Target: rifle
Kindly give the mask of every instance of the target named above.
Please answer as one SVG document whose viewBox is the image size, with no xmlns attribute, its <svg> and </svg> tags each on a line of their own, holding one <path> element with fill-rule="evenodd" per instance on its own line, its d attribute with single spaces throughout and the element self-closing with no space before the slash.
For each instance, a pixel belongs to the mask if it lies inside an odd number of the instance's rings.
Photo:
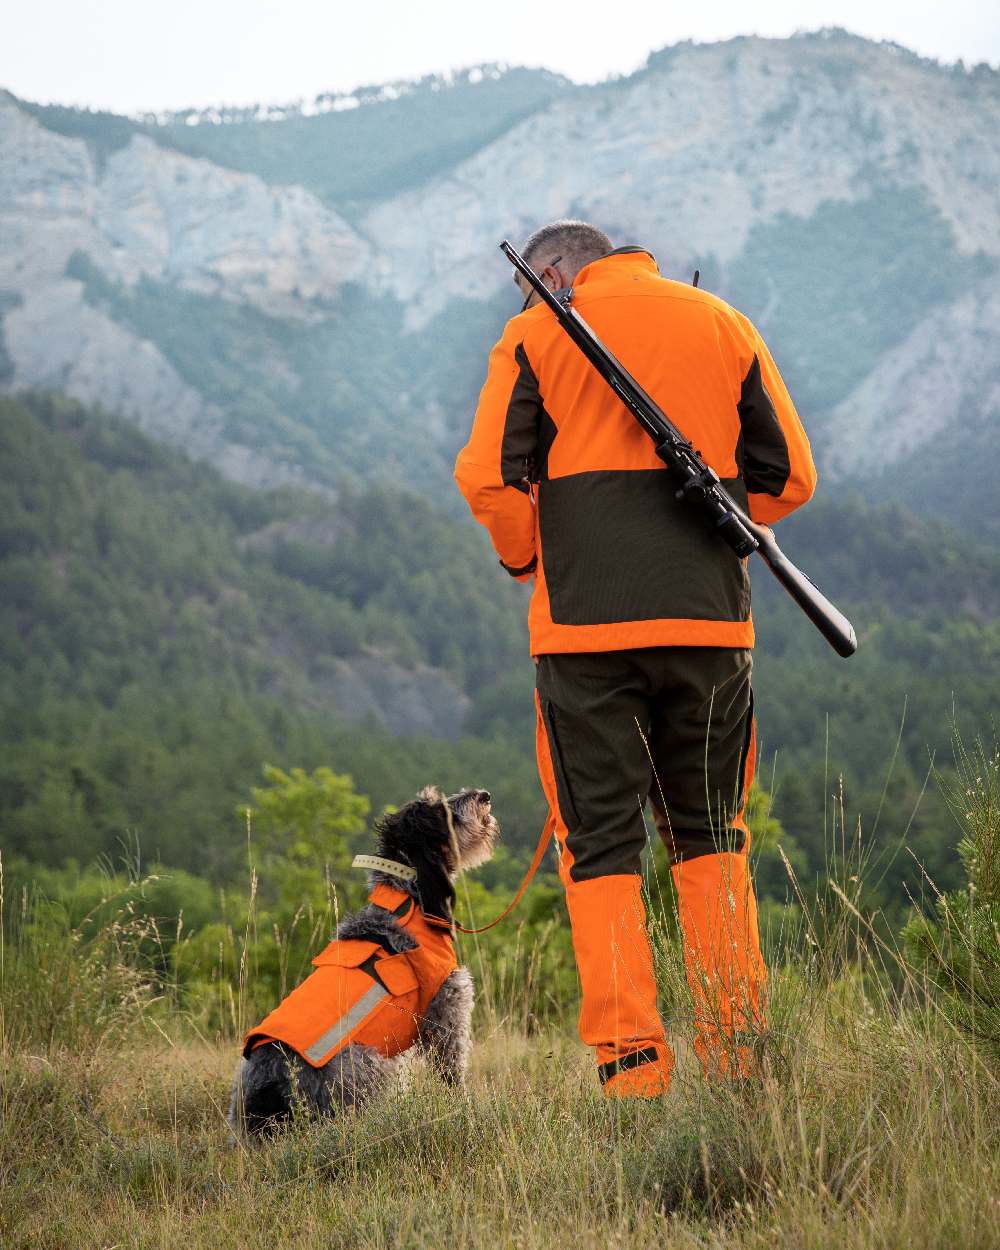
<svg viewBox="0 0 1000 1250">
<path fill-rule="evenodd" d="M 762 557 L 772 573 L 840 656 L 847 658 L 857 650 L 857 640 L 852 624 L 819 590 L 811 580 L 781 550 L 769 529 L 755 523 L 721 484 L 720 478 L 627 370 L 603 344 L 572 306 L 572 288 L 553 294 L 507 240 L 498 246 L 553 312 L 564 330 L 653 440 L 655 452 L 677 481 L 676 498 L 699 505 L 709 518 L 716 532 L 741 559 L 755 551 Z"/>
</svg>

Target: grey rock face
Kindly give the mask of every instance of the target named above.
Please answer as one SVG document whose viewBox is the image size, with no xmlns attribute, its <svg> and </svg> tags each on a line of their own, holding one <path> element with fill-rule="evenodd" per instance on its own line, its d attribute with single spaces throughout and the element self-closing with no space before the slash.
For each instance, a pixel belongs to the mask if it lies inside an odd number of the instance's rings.
<svg viewBox="0 0 1000 1250">
<path fill-rule="evenodd" d="M 164 149 L 140 135 L 98 168 L 85 142 L 53 133 L 9 101 L 0 101 L 0 289 L 15 305 L 2 319 L 3 340 L 12 368 L 10 388 L 49 386 L 136 421 L 145 431 L 215 463 L 230 476 L 256 486 L 304 479 L 303 468 L 274 461 L 266 451 L 228 437 L 221 408 L 183 379 L 156 344 L 85 300 L 83 283 L 65 276 L 71 256 L 82 253 L 108 281 L 128 288 L 145 278 L 259 309 L 271 316 L 307 322 L 319 316 L 318 307 L 366 266 L 371 248 L 337 215 L 300 187 L 274 188 L 257 179 Z"/>
<path fill-rule="evenodd" d="M 97 188 L 95 227 L 111 247 L 114 274 L 128 283 L 145 274 L 200 292 L 246 303 L 276 317 L 310 317 L 310 302 L 330 299 L 340 285 L 357 277 L 366 267 L 370 248 L 341 218 L 300 187 L 274 188 L 255 178 L 161 148 L 148 138 L 138 137 L 111 158 Z"/>
<path fill-rule="evenodd" d="M 885 354 L 874 370 L 833 411 L 829 435 L 829 466 L 842 475 L 860 470 L 874 448 L 890 463 L 946 434 L 963 439 L 962 415 L 975 412 L 981 422 L 1000 423 L 1000 354 L 997 349 L 1000 322 L 1000 288 L 992 276 L 947 306 L 929 313 L 898 347 Z"/>
<path fill-rule="evenodd" d="M 109 279 L 131 285 L 144 276 L 251 305 L 274 316 L 315 317 L 313 302 L 330 298 L 343 283 L 356 279 L 370 263 L 370 246 L 337 214 L 300 187 L 270 187 L 262 180 L 160 147 L 149 138 L 136 136 L 99 171 L 84 141 L 53 133 L 15 105 L 0 99 L 0 218 L 5 229 L 0 255 L 0 287 L 24 291 L 61 278 L 74 250 L 84 251 Z"/>
<path fill-rule="evenodd" d="M 443 486 L 459 432 L 467 429 L 484 366 L 486 322 L 516 302 L 495 243 L 563 215 L 589 216 L 617 238 L 650 246 L 666 274 L 687 279 L 695 263 L 712 271 L 718 293 L 757 296 L 755 315 L 782 368 L 813 377 L 812 273 L 781 240 L 814 237 L 827 273 L 853 241 L 838 238 L 829 208 L 912 198 L 939 225 L 951 254 L 983 276 L 974 290 L 959 291 L 912 277 L 923 304 L 894 335 L 878 333 L 895 310 L 845 287 L 836 305 L 855 337 L 831 335 L 844 380 L 825 396 L 816 388 L 802 413 L 829 472 L 853 473 L 875 428 L 887 461 L 947 428 L 960 407 L 985 422 L 997 416 L 990 345 L 1000 334 L 1000 310 L 990 288 L 1000 259 L 1000 74 L 946 69 L 890 46 L 835 33 L 785 40 L 744 39 L 667 49 L 631 78 L 568 91 L 441 175 L 374 205 L 356 227 L 300 186 L 274 186 L 138 136 L 99 162 L 84 141 L 50 131 L 8 97 L 0 97 L 0 370 L 6 387 L 52 386 L 121 414 L 249 484 L 338 483 L 351 472 Z M 226 330 L 199 359 L 184 331 L 185 300 L 218 301 Z M 118 301 L 143 294 L 142 318 L 99 298 L 68 262 L 79 254 Z M 870 266 L 898 286 L 901 265 L 887 239 Z M 793 306 L 800 337 L 783 352 L 781 318 Z M 935 243 L 905 261 L 918 269 Z M 768 232 L 771 252 L 754 251 L 762 231 Z"/>
<path fill-rule="evenodd" d="M 331 659 L 313 689 L 313 697 L 321 703 L 328 701 L 344 719 L 360 721 L 368 719 L 398 735 L 418 735 L 453 740 L 459 737 L 472 701 L 447 673 L 423 664 L 409 669 L 383 657 L 368 655 L 349 660 Z"/>
<path fill-rule="evenodd" d="M 509 279 L 502 265 L 491 264 L 496 241 L 507 234 L 517 240 L 538 224 L 567 214 L 599 221 L 618 239 L 652 246 L 666 271 L 693 256 L 713 256 L 723 263 L 737 257 L 752 226 L 786 215 L 807 219 L 825 201 L 863 199 L 876 179 L 923 189 L 951 226 L 960 252 L 1000 255 L 1000 150 L 996 92 L 971 90 L 962 78 L 865 40 L 749 40 L 675 49 L 666 62 L 630 79 L 565 97 L 459 165 L 450 177 L 377 206 L 365 219 L 365 230 L 391 262 L 389 285 L 409 306 L 410 325 L 416 327 L 468 288 L 469 265 L 482 273 L 480 293 L 490 295 Z"/>
</svg>

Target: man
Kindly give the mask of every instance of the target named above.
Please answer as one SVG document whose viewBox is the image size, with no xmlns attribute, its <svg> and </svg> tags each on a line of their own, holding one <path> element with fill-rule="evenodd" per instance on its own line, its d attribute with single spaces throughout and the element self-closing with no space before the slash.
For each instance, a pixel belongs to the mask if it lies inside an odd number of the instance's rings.
<svg viewBox="0 0 1000 1250">
<path fill-rule="evenodd" d="M 660 1018 L 640 880 L 646 797 L 673 864 L 687 972 L 695 1007 L 695 1046 L 707 1076 L 749 1074 L 753 1037 L 764 1025 L 766 970 L 760 953 L 755 900 L 747 865 L 750 837 L 742 815 L 755 755 L 750 652 L 754 642 L 747 565 L 710 531 L 700 510 L 677 500 L 651 441 L 522 278 L 525 302 L 493 350 L 469 442 L 457 459 L 455 479 L 511 576 L 535 582 L 529 612 L 531 650 L 537 666 L 537 748 L 540 777 L 553 814 L 582 993 L 580 1037 L 594 1048 L 606 1095 L 657 1097 L 669 1086 L 672 1058 Z M 807 438 L 766 346 L 748 319 L 708 292 L 662 278 L 652 255 L 641 247 L 618 247 L 587 222 L 557 221 L 530 236 L 522 253 L 551 291 L 573 286 L 573 306 L 701 453 L 756 521 L 771 524 L 811 497 L 816 475 Z"/>
</svg>

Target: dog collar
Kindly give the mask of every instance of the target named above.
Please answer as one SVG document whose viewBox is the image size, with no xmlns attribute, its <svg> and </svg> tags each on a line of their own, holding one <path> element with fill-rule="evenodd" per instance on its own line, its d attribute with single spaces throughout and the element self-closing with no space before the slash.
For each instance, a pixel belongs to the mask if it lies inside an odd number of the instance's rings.
<svg viewBox="0 0 1000 1250">
<path fill-rule="evenodd" d="M 352 867 L 379 871 L 409 882 L 415 881 L 418 873 L 414 868 L 383 857 L 364 854 L 357 854 L 352 861 Z"/>
</svg>

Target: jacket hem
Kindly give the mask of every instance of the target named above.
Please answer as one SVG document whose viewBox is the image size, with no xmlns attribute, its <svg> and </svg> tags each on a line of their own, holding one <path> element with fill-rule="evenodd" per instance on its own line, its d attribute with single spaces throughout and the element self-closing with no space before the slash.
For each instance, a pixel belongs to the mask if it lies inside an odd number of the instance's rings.
<svg viewBox="0 0 1000 1250">
<path fill-rule="evenodd" d="M 546 622 L 530 625 L 530 648 L 532 656 L 550 653 L 574 653 L 624 650 L 660 646 L 704 646 L 749 649 L 755 645 L 755 635 L 752 618 L 745 621 L 717 621 L 693 619 L 664 619 L 629 622 L 617 622 L 612 625 L 562 625 Z"/>
</svg>

